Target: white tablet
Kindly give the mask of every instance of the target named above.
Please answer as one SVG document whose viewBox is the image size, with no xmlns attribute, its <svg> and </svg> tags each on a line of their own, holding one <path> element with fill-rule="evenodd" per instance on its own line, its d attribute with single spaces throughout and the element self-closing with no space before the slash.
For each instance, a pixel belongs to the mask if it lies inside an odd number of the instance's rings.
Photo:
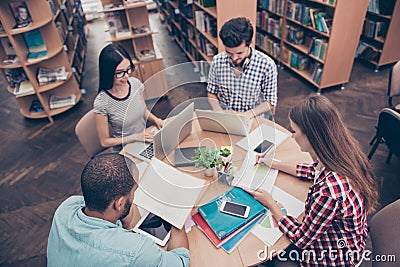
<svg viewBox="0 0 400 267">
<path fill-rule="evenodd" d="M 161 218 L 149 212 L 142 217 L 132 230 L 137 233 L 143 234 L 153 239 L 158 245 L 163 246 L 167 243 L 170 237 L 171 228 L 171 224 L 170 224 Z"/>
</svg>

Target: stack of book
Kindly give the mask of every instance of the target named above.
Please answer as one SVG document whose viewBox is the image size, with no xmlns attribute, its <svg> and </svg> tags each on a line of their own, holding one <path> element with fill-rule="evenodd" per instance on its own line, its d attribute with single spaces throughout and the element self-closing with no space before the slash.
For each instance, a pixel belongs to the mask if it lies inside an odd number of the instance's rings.
<svg viewBox="0 0 400 267">
<path fill-rule="evenodd" d="M 192 217 L 197 226 L 217 248 L 222 247 L 227 253 L 231 253 L 247 235 L 263 216 L 266 211 L 265 207 L 242 189 L 238 187 L 235 187 L 198 208 L 198 213 L 194 214 Z M 238 216 L 228 214 L 220 211 L 220 206 L 224 200 L 247 206 L 249 206 L 250 210 L 246 219 Z"/>
<path fill-rule="evenodd" d="M 23 34 L 25 41 L 26 44 L 29 51 L 27 58 L 28 63 L 29 62 L 33 62 L 41 60 L 47 58 L 47 48 L 44 42 L 43 38 L 41 34 L 40 29 L 37 29 L 30 31 Z"/>
<path fill-rule="evenodd" d="M 39 68 L 38 70 L 37 79 L 40 86 L 50 83 L 60 81 L 64 81 L 67 79 L 69 72 L 65 72 L 65 68 L 64 66 L 56 69 L 51 69 Z"/>
<path fill-rule="evenodd" d="M 62 108 L 63 107 L 75 105 L 76 95 L 73 94 L 65 96 L 51 95 L 49 99 L 49 105 L 50 109 Z"/>
<path fill-rule="evenodd" d="M 19 96 L 28 95 L 34 93 L 34 89 L 32 85 L 29 81 L 26 80 L 16 84 L 14 91 L 14 95 Z"/>
</svg>

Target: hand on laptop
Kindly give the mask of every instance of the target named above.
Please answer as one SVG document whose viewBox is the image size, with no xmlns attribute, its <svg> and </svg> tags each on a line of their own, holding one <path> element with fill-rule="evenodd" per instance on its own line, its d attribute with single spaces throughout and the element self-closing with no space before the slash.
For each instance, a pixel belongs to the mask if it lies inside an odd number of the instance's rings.
<svg viewBox="0 0 400 267">
<path fill-rule="evenodd" d="M 156 118 L 155 121 L 154 121 L 158 129 L 161 129 L 164 125 L 165 121 L 159 118 Z"/>
</svg>

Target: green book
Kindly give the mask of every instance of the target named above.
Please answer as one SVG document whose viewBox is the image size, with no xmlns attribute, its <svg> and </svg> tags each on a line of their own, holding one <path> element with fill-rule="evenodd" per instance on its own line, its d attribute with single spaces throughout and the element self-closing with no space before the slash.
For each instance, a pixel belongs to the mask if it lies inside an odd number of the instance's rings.
<svg viewBox="0 0 400 267">
<path fill-rule="evenodd" d="M 243 226 L 249 222 L 261 213 L 266 211 L 266 209 L 261 203 L 256 200 L 249 194 L 239 187 L 235 187 L 230 190 L 219 196 L 208 203 L 198 208 L 198 211 L 219 239 L 222 239 L 239 228 Z M 239 204 L 245 205 L 250 207 L 250 211 L 248 217 L 244 218 L 224 213 L 219 210 L 220 206 L 224 200 L 233 202 Z"/>
<path fill-rule="evenodd" d="M 29 31 L 23 34 L 24 39 L 27 47 L 30 53 L 37 53 L 45 51 L 47 51 L 47 50 L 46 46 L 42 37 L 42 35 L 39 29 L 34 29 L 36 30 Z"/>
</svg>

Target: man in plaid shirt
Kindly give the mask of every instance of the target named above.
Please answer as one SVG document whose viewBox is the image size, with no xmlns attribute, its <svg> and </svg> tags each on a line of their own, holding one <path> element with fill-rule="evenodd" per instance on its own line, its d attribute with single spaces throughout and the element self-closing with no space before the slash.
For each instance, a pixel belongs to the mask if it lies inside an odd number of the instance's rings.
<svg viewBox="0 0 400 267">
<path fill-rule="evenodd" d="M 214 110 L 218 110 L 227 109 L 245 113 L 248 118 L 260 115 L 269 111 L 273 113 L 277 102 L 277 69 L 273 60 L 265 54 L 250 47 L 254 32 L 253 28 L 248 19 L 244 18 L 235 18 L 226 22 L 221 29 L 219 35 L 226 50 L 213 57 L 208 79 L 208 85 L 207 87 L 209 102 Z"/>
</svg>

